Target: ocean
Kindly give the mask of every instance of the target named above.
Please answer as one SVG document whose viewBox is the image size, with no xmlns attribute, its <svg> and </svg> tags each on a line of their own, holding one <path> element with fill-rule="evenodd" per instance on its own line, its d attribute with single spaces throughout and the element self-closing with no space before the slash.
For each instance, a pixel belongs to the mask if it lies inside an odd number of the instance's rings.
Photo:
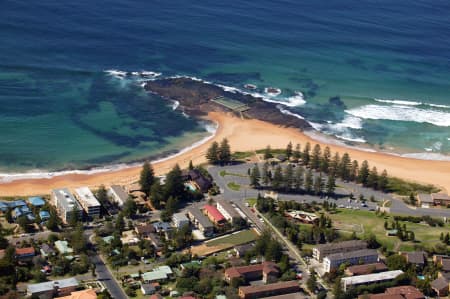
<svg viewBox="0 0 450 299">
<path fill-rule="evenodd" d="M 266 100 L 280 102 L 280 109 L 306 118 L 319 133 L 351 145 L 428 159 L 449 159 L 450 145 L 450 2 L 441 0 L 429 1 L 348 0 L 344 1 L 224 1 L 91 1 L 81 0 L 74 2 L 45 0 L 37 2 L 7 0 L 2 2 L 0 19 L 0 173 L 81 169 L 131 162 L 171 154 L 210 135 L 211 125 L 186 116 L 172 103 L 143 91 L 141 75 L 122 76 L 120 72 L 157 72 L 162 77 L 179 75 L 195 77 L 228 87 L 244 90 L 244 84 L 254 84 L 258 88 L 253 92 L 264 96 Z M 281 93 L 275 96 L 263 92 L 268 87 L 279 88 Z"/>
</svg>

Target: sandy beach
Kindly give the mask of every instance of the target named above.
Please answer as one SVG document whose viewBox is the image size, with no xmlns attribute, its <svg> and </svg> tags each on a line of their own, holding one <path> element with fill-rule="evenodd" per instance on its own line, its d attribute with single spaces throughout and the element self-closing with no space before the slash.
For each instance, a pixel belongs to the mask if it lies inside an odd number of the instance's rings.
<svg viewBox="0 0 450 299">
<path fill-rule="evenodd" d="M 186 167 L 191 159 L 195 165 L 205 162 L 205 153 L 212 141 L 219 141 L 227 137 L 233 151 L 247 151 L 265 148 L 269 144 L 274 148 L 285 148 L 290 140 L 293 144 L 300 143 L 302 147 L 308 141 L 313 145 L 317 143 L 321 144 L 323 149 L 325 143 L 316 141 L 294 128 L 287 128 L 256 120 L 244 120 L 225 113 L 212 112 L 207 116 L 211 120 L 217 122 L 218 128 L 215 136 L 207 142 L 196 147 L 189 151 L 167 160 L 154 163 L 155 172 L 159 175 L 164 174 L 168 171 L 177 163 L 182 167 Z M 447 177 L 450 173 L 450 161 L 435 161 L 406 158 L 388 154 L 364 151 L 333 144 L 328 144 L 333 152 L 337 151 L 341 153 L 348 152 L 352 158 L 359 161 L 368 160 L 371 167 L 376 165 L 379 172 L 386 168 L 389 175 L 398 177 L 417 182 L 433 184 L 450 191 L 450 181 Z M 93 174 L 70 174 L 41 179 L 21 179 L 0 184 L 0 196 L 21 196 L 39 194 L 49 194 L 52 189 L 63 187 L 73 188 L 81 186 L 95 187 L 103 184 L 107 186 L 112 184 L 129 185 L 138 179 L 140 167 L 130 167 L 125 169 Z"/>
</svg>

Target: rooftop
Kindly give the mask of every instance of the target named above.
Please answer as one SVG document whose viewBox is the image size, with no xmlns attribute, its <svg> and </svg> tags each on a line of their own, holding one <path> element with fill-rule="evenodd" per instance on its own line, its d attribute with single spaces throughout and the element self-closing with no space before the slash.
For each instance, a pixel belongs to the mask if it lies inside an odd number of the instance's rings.
<svg viewBox="0 0 450 299">
<path fill-rule="evenodd" d="M 401 286 L 393 287 L 386 289 L 385 293 L 390 294 L 400 294 L 407 299 L 421 299 L 425 298 L 424 294 L 419 290 L 416 287 L 409 285 L 405 286 Z"/>
<path fill-rule="evenodd" d="M 361 249 L 363 250 L 350 251 L 331 254 L 325 257 L 325 259 L 332 260 L 339 260 L 355 258 L 374 255 L 378 255 L 378 252 L 374 249 Z"/>
<path fill-rule="evenodd" d="M 30 293 L 36 293 L 48 291 L 53 290 L 56 285 L 60 288 L 65 288 L 73 286 L 75 287 L 79 285 L 79 283 L 77 279 L 72 277 L 72 278 L 63 279 L 59 280 L 45 282 L 41 283 L 33 284 L 29 284 L 27 287 L 27 291 Z"/>
<path fill-rule="evenodd" d="M 88 187 L 79 187 L 81 188 L 76 188 L 75 191 L 77 194 L 81 202 L 82 200 L 86 205 L 88 207 L 95 207 L 100 206 L 100 204 L 94 195 Z"/>
<path fill-rule="evenodd" d="M 45 205 L 45 200 L 41 197 L 37 197 L 38 196 L 34 197 L 29 197 L 28 200 L 29 203 L 34 206 L 41 206 Z"/>
<path fill-rule="evenodd" d="M 54 243 L 57 250 L 62 254 L 68 254 L 73 253 L 73 249 L 70 247 L 69 246 L 67 241 L 63 240 L 64 241 L 59 240 L 58 241 L 54 241 L 56 242 Z"/>
<path fill-rule="evenodd" d="M 56 198 L 58 202 L 59 202 L 66 212 L 72 211 L 75 208 L 79 210 L 83 209 L 82 208 L 78 202 L 66 187 L 61 189 L 54 189 L 52 192 Z"/>
<path fill-rule="evenodd" d="M 264 262 L 264 263 L 252 265 L 237 267 L 232 267 L 225 270 L 225 274 L 231 279 L 236 278 L 243 276 L 246 276 L 246 274 L 257 272 L 266 273 L 274 273 L 278 274 L 279 272 L 278 268 L 275 263 L 271 262 Z"/>
<path fill-rule="evenodd" d="M 403 274 L 403 270 L 396 270 L 392 271 L 389 271 L 371 274 L 355 276 L 347 277 L 345 277 L 341 279 L 342 283 L 347 284 L 345 285 L 354 284 L 361 284 L 374 282 L 392 279 L 394 279 L 400 275 Z"/>
<path fill-rule="evenodd" d="M 425 203 L 433 203 L 433 200 L 430 194 L 421 193 L 423 194 L 418 194 L 417 197 L 420 202 Z"/>
<path fill-rule="evenodd" d="M 23 248 L 17 248 L 16 247 L 15 252 L 17 256 L 28 255 L 34 255 L 35 253 L 35 249 L 32 247 L 27 247 Z"/>
<path fill-rule="evenodd" d="M 239 218 L 240 216 L 237 211 L 231 204 L 230 202 L 222 199 L 220 200 L 218 200 L 217 203 L 218 207 L 219 205 L 231 216 L 229 217 L 235 218 Z"/>
<path fill-rule="evenodd" d="M 333 250 L 351 248 L 357 246 L 362 246 L 367 247 L 367 243 L 365 241 L 359 240 L 350 240 L 348 241 L 347 241 L 332 243 L 321 244 L 315 247 L 316 248 L 319 250 Z"/>
<path fill-rule="evenodd" d="M 225 219 L 223 215 L 217 210 L 217 208 L 211 205 L 204 205 L 203 209 L 213 218 L 216 222 L 225 221 Z"/>
<path fill-rule="evenodd" d="M 124 189 L 124 188 L 118 185 L 113 185 L 109 187 L 111 188 L 109 189 L 113 190 L 116 195 L 124 202 L 128 199 L 129 196 Z"/>
<path fill-rule="evenodd" d="M 431 196 L 433 199 L 434 200 L 444 200 L 448 201 L 450 200 L 450 196 L 444 193 L 432 193 Z"/>
<path fill-rule="evenodd" d="M 410 263 L 414 264 L 418 264 L 420 265 L 425 263 L 426 255 L 426 253 L 422 251 L 415 251 L 413 252 L 403 252 L 404 255 L 406 255 L 407 261 Z"/>
<path fill-rule="evenodd" d="M 386 271 L 388 269 L 386 265 L 383 263 L 373 263 L 371 264 L 349 266 L 346 270 L 354 275 L 359 275 L 368 274 L 376 272 Z"/>
<path fill-rule="evenodd" d="M 181 212 L 173 214 L 172 219 L 178 221 L 178 222 L 185 221 L 189 221 L 189 220 L 185 214 L 186 213 Z"/>
<path fill-rule="evenodd" d="M 431 287 L 436 290 L 440 290 L 446 288 L 448 289 L 449 287 L 449 281 L 443 276 L 436 279 L 431 282 Z"/>
<path fill-rule="evenodd" d="M 93 299 L 97 298 L 97 295 L 94 289 L 87 289 L 85 290 L 73 292 L 70 295 L 62 297 L 58 297 L 58 299 Z"/>
<path fill-rule="evenodd" d="M 248 286 L 240 287 L 239 290 L 246 294 L 249 294 L 263 292 L 275 291 L 284 289 L 289 288 L 298 288 L 299 291 L 300 289 L 299 285 L 297 281 L 285 281 L 283 282 L 273 283 L 264 285 L 252 286 Z"/>
<path fill-rule="evenodd" d="M 203 228 L 212 228 L 213 226 L 212 224 L 207 217 L 202 214 L 200 210 L 196 207 L 189 207 L 187 210 L 195 219 Z"/>
</svg>

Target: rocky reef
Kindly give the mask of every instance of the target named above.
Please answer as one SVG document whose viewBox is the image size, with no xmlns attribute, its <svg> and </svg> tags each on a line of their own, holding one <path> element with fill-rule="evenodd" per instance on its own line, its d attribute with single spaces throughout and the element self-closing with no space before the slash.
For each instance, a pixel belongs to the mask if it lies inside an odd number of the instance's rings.
<svg viewBox="0 0 450 299">
<path fill-rule="evenodd" d="M 219 86 L 186 77 L 178 78 L 165 78 L 147 81 L 144 88 L 148 91 L 170 100 L 178 101 L 185 113 L 195 116 L 200 116 L 212 111 L 232 111 L 210 100 L 219 97 L 224 97 L 242 102 L 250 108 L 242 112 L 242 116 L 246 118 L 256 119 L 287 127 L 295 127 L 303 130 L 311 127 L 308 122 L 295 116 L 282 113 L 275 103 L 264 102 L 261 98 L 239 92 L 233 92 L 225 90 Z"/>
</svg>

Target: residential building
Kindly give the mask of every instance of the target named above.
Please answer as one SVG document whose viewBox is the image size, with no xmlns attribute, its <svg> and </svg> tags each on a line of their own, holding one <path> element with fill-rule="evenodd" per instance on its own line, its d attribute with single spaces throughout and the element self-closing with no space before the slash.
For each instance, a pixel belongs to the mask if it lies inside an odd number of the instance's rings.
<svg viewBox="0 0 450 299">
<path fill-rule="evenodd" d="M 180 212 L 178 213 L 173 214 L 172 219 L 173 226 L 179 229 L 186 225 L 189 225 L 189 220 L 184 212 Z"/>
<path fill-rule="evenodd" d="M 252 299 L 286 294 L 299 292 L 300 288 L 297 281 L 284 281 L 286 282 L 281 282 L 264 285 L 239 287 L 239 297 L 242 299 Z"/>
<path fill-rule="evenodd" d="M 442 255 L 434 255 L 433 257 L 433 261 L 436 265 L 440 267 L 441 271 L 446 272 L 450 272 L 450 256 Z"/>
<path fill-rule="evenodd" d="M 154 233 L 156 232 L 155 227 L 151 224 L 143 224 L 135 226 L 135 230 L 139 237 L 144 238 L 148 238 L 150 234 Z"/>
<path fill-rule="evenodd" d="M 71 293 L 75 291 L 79 284 L 78 280 L 74 278 L 63 279 L 34 284 L 29 284 L 27 287 L 27 296 L 38 297 L 44 299 L 57 297 L 70 295 Z"/>
<path fill-rule="evenodd" d="M 217 201 L 217 210 L 224 216 L 226 220 L 232 223 L 240 219 L 241 219 L 241 217 L 237 211 L 232 205 L 230 202 L 222 199 Z"/>
<path fill-rule="evenodd" d="M 211 221 L 212 222 L 217 225 L 223 225 L 226 221 L 225 217 L 219 212 L 217 208 L 211 205 L 204 205 L 203 207 L 203 211 L 205 214 Z"/>
<path fill-rule="evenodd" d="M 133 245 L 135 245 L 139 243 L 139 238 L 136 237 L 133 230 L 129 230 L 127 231 L 123 231 L 122 233 L 121 240 L 122 244 Z"/>
<path fill-rule="evenodd" d="M 161 282 L 163 282 L 172 277 L 173 273 L 172 269 L 168 266 L 164 265 L 156 268 L 151 271 L 143 273 L 142 275 L 142 279 L 144 283 Z"/>
<path fill-rule="evenodd" d="M 108 195 L 112 198 L 113 202 L 118 203 L 116 204 L 120 207 L 128 200 L 129 196 L 127 192 L 126 192 L 124 188 L 118 185 L 112 185 L 108 190 Z"/>
<path fill-rule="evenodd" d="M 418 206 L 425 208 L 429 208 L 429 207 L 434 205 L 434 202 L 430 194 L 421 193 L 423 194 L 417 194 L 417 200 Z"/>
<path fill-rule="evenodd" d="M 32 247 L 26 247 L 24 248 L 16 248 L 15 251 L 15 255 L 17 260 L 20 261 L 31 261 L 34 256 L 35 256 L 35 249 Z"/>
<path fill-rule="evenodd" d="M 319 218 L 318 217 L 316 214 L 298 210 L 294 210 L 294 211 L 285 212 L 285 215 L 290 218 L 297 220 L 304 223 L 311 224 L 317 222 Z"/>
<path fill-rule="evenodd" d="M 239 245 L 234 247 L 234 251 L 235 251 L 237 257 L 240 258 L 244 257 L 246 252 L 250 251 L 254 248 L 254 244 L 250 243 L 250 244 Z"/>
<path fill-rule="evenodd" d="M 346 252 L 360 250 L 367 248 L 367 242 L 360 240 L 351 240 L 349 241 L 340 242 L 334 243 L 328 243 L 319 245 L 313 248 L 313 257 L 320 262 L 322 262 L 324 257 L 328 255 L 342 252 Z"/>
<path fill-rule="evenodd" d="M 211 188 L 212 184 L 211 180 L 203 175 L 198 169 L 193 169 L 183 173 L 184 180 L 189 181 L 194 185 L 196 189 L 203 193 L 205 193 Z"/>
<path fill-rule="evenodd" d="M 424 267 L 426 263 L 426 259 L 427 255 L 424 251 L 415 251 L 413 252 L 400 252 L 401 255 L 405 256 L 407 262 L 414 265 L 418 268 L 422 268 Z"/>
<path fill-rule="evenodd" d="M 450 196 L 444 193 L 432 193 L 431 196 L 435 205 L 446 206 L 450 205 Z"/>
<path fill-rule="evenodd" d="M 323 266 L 324 272 L 329 272 L 334 269 L 337 269 L 341 264 L 346 263 L 350 265 L 373 263 L 378 262 L 379 259 L 377 251 L 373 249 L 363 249 L 361 250 L 351 251 L 347 252 L 343 252 L 327 255 L 323 260 Z"/>
<path fill-rule="evenodd" d="M 207 217 L 203 215 L 201 211 L 198 208 L 194 207 L 189 207 L 187 210 L 187 214 L 194 226 L 196 226 L 205 236 L 209 236 L 213 234 L 214 230 L 214 228 L 212 224 L 208 219 Z"/>
<path fill-rule="evenodd" d="M 164 233 L 166 234 L 172 230 L 170 223 L 166 222 L 154 222 L 153 225 L 155 229 L 156 232 L 160 233 Z"/>
<path fill-rule="evenodd" d="M 448 296 L 449 292 L 449 281 L 446 276 L 441 276 L 431 282 L 431 287 L 436 293 L 439 297 L 443 297 Z"/>
<path fill-rule="evenodd" d="M 96 218 L 100 217 L 101 209 L 101 205 L 94 195 L 88 187 L 81 187 L 75 189 L 75 192 L 77 196 L 79 202 L 83 208 L 88 217 L 92 218 Z"/>
<path fill-rule="evenodd" d="M 362 285 L 366 285 L 374 283 L 378 283 L 392 281 L 400 275 L 404 273 L 402 270 L 395 270 L 393 271 L 389 271 L 371 274 L 354 276 L 349 277 L 345 277 L 341 279 L 342 287 L 345 293 L 349 287 L 354 286 Z"/>
<path fill-rule="evenodd" d="M 264 262 L 260 264 L 246 266 L 236 267 L 232 267 L 225 270 L 224 277 L 226 281 L 230 283 L 234 279 L 241 278 L 248 282 L 251 281 L 258 280 L 262 279 L 264 283 L 268 283 L 272 282 L 276 280 L 280 272 L 276 264 L 272 262 Z"/>
<path fill-rule="evenodd" d="M 87 290 L 76 291 L 71 293 L 70 295 L 62 297 L 58 297 L 58 299 L 96 299 L 97 297 L 97 295 L 94 289 L 85 289 Z"/>
<path fill-rule="evenodd" d="M 66 224 L 70 221 L 71 217 L 75 217 L 80 218 L 82 211 L 82 207 L 66 187 L 62 189 L 54 189 L 52 192 L 52 199 L 61 218 Z"/>
<path fill-rule="evenodd" d="M 148 283 L 145 283 L 141 284 L 141 290 L 143 295 L 151 295 L 155 293 L 156 291 L 155 287 L 152 284 Z"/>
<path fill-rule="evenodd" d="M 388 270 L 387 266 L 383 263 L 379 262 L 379 263 L 368 264 L 362 265 L 356 265 L 348 267 L 345 271 L 346 275 L 351 276 L 359 275 L 363 275 L 373 273 L 383 272 Z"/>
<path fill-rule="evenodd" d="M 36 197 L 29 197 L 28 199 L 28 203 L 33 206 L 35 207 L 39 207 L 44 206 L 46 202 L 45 201 L 42 197 L 34 196 Z"/>
<path fill-rule="evenodd" d="M 50 217 L 50 213 L 48 211 L 42 210 L 40 211 L 39 212 L 39 216 L 41 220 L 41 221 L 45 221 L 49 219 Z"/>
<path fill-rule="evenodd" d="M 399 286 L 395 287 L 387 288 L 384 293 L 376 294 L 367 294 L 361 295 L 357 298 L 362 299 L 425 299 L 425 297 L 423 293 L 415 287 L 410 285 L 405 285 L 407 286 Z"/>
<path fill-rule="evenodd" d="M 57 240 L 59 241 L 55 241 L 54 244 L 56 248 L 61 255 L 70 255 L 73 253 L 73 249 L 71 248 L 66 240 Z"/>
<path fill-rule="evenodd" d="M 45 243 L 41 245 L 40 250 L 41 255 L 46 258 L 55 255 L 55 251 L 53 247 L 46 243 Z"/>
</svg>

